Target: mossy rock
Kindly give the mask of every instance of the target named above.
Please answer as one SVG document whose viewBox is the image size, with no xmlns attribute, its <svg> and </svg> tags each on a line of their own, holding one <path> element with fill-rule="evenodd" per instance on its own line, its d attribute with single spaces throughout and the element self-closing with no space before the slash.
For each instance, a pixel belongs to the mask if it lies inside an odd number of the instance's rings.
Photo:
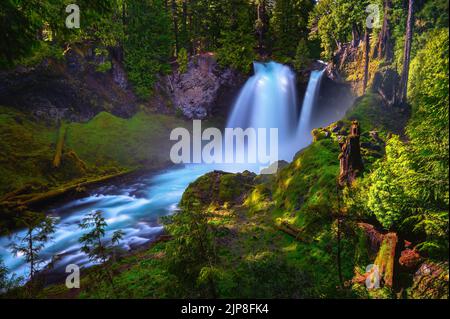
<svg viewBox="0 0 450 319">
<path fill-rule="evenodd" d="M 242 173 L 234 174 L 228 173 L 221 171 L 214 171 L 201 177 L 191 184 L 189 186 L 183 195 L 180 205 L 185 208 L 188 202 L 197 202 L 203 207 L 207 207 L 213 204 L 220 205 L 224 205 L 225 203 L 236 204 L 242 204 L 246 194 L 254 187 L 256 174 L 246 171 Z"/>
<path fill-rule="evenodd" d="M 314 129 L 312 132 L 313 140 L 314 142 L 318 142 L 319 141 L 330 137 L 331 136 L 330 132 L 324 129 Z"/>
</svg>

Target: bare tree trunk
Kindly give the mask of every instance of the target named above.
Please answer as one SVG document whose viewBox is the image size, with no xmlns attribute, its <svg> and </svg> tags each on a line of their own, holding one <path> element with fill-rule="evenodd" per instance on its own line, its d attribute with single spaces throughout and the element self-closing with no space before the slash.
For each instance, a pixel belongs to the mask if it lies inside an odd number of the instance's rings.
<svg viewBox="0 0 450 319">
<path fill-rule="evenodd" d="M 365 35 L 364 39 L 365 43 L 365 51 L 364 60 L 365 58 L 364 66 L 364 70 L 363 89 L 363 94 L 365 93 L 367 88 L 369 75 L 369 63 L 370 55 L 369 57 L 370 49 L 370 39 L 369 28 L 366 27 L 365 31 Z"/>
<path fill-rule="evenodd" d="M 378 41 L 378 48 L 374 52 L 374 58 L 379 57 L 377 58 L 384 59 L 388 62 L 392 61 L 393 57 L 393 50 L 391 41 L 391 36 L 390 17 L 392 6 L 391 0 L 385 0 L 384 5 L 384 16 L 382 28 L 380 34 Z"/>
<path fill-rule="evenodd" d="M 406 31 L 404 51 L 403 66 L 400 84 L 399 93 L 398 97 L 401 104 L 405 103 L 407 99 L 408 82 L 409 76 L 409 72 L 411 56 L 411 48 L 413 32 L 414 18 L 414 0 L 409 0 L 408 9 L 407 29 Z"/>
</svg>

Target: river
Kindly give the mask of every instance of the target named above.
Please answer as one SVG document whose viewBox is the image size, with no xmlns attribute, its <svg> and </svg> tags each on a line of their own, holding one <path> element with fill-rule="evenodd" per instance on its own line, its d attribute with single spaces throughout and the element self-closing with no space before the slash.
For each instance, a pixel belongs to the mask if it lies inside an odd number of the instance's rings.
<svg viewBox="0 0 450 319">
<path fill-rule="evenodd" d="M 131 181 L 120 183 L 108 183 L 89 192 L 89 196 L 64 203 L 51 209 L 47 212 L 57 219 L 56 231 L 52 236 L 52 240 L 47 243 L 40 255 L 45 265 L 55 256 L 61 257 L 55 266 L 55 271 L 59 271 L 68 264 L 76 264 L 80 266 L 90 266 L 89 258 L 80 251 L 81 246 L 78 240 L 85 231 L 79 228 L 79 223 L 88 213 L 99 210 L 103 212 L 108 225 L 107 229 L 106 238 L 110 238 L 112 233 L 117 230 L 122 230 L 125 234 L 121 243 L 122 249 L 131 250 L 150 242 L 163 232 L 163 228 L 159 220 L 161 216 L 166 216 L 174 213 L 184 191 L 190 183 L 209 171 L 213 170 L 213 166 L 201 165 L 189 165 L 184 167 L 168 169 L 160 172 L 139 177 Z M 10 250 L 10 245 L 24 237 L 26 230 L 21 230 L 12 236 L 0 238 L 0 255 L 10 272 L 18 276 L 27 276 L 29 269 L 23 256 L 13 255 Z"/>
</svg>

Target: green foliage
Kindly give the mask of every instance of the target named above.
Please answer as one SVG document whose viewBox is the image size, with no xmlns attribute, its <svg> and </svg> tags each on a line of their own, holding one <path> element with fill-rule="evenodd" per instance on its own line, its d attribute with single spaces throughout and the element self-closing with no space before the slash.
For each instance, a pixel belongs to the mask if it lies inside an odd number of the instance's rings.
<svg viewBox="0 0 450 319">
<path fill-rule="evenodd" d="M 216 294 L 215 279 L 215 272 L 213 266 L 216 262 L 214 239 L 214 235 L 215 231 L 209 223 L 207 214 L 203 212 L 200 204 L 188 201 L 184 203 L 183 210 L 171 218 L 166 223 L 166 228 L 173 238 L 167 245 L 166 251 L 168 260 L 167 264 L 169 272 L 176 276 L 184 286 L 186 290 L 194 294 L 205 297 L 214 297 Z"/>
<path fill-rule="evenodd" d="M 57 45 L 52 44 L 48 42 L 38 42 L 33 48 L 28 55 L 22 57 L 18 56 L 14 62 L 14 64 L 22 65 L 23 66 L 30 67 L 34 66 L 38 64 L 45 59 L 49 58 L 61 62 L 64 58 L 64 52 L 63 48 Z"/>
<path fill-rule="evenodd" d="M 403 144 L 398 137 L 395 136 L 388 141 L 386 149 L 386 160 L 378 163 L 376 168 L 369 178 L 371 186 L 368 190 L 368 208 L 372 211 L 383 226 L 387 229 L 398 229 L 402 220 L 404 220 L 408 209 L 413 199 L 405 194 L 405 188 L 408 188 L 414 173 L 407 148 Z"/>
<path fill-rule="evenodd" d="M 235 293 L 231 293 L 231 297 L 237 295 L 243 298 L 307 298 L 311 297 L 312 282 L 310 277 L 303 271 L 288 263 L 286 257 L 278 252 L 276 253 L 268 251 L 260 253 L 250 254 L 240 263 L 235 272 L 235 281 L 239 283 Z"/>
<path fill-rule="evenodd" d="M 429 33 L 427 42 L 424 48 L 420 50 L 414 60 L 412 61 L 411 70 L 409 97 L 410 101 L 413 106 L 413 117 L 412 121 L 408 127 L 408 133 L 413 140 L 416 148 L 420 150 L 422 157 L 428 155 L 427 162 L 433 156 L 432 160 L 441 167 L 430 168 L 430 172 L 434 171 L 437 174 L 441 174 L 448 170 L 449 156 L 448 150 L 449 132 L 449 112 L 448 108 L 449 102 L 449 64 L 448 60 L 449 54 L 448 44 L 449 44 L 448 28 L 433 31 Z"/>
<path fill-rule="evenodd" d="M 92 284 L 96 286 L 104 282 L 106 282 L 110 284 L 112 288 L 112 295 L 116 296 L 116 290 L 112 270 L 108 262 L 111 257 L 115 257 L 115 252 L 124 235 L 123 231 L 119 230 L 114 232 L 112 236 L 109 245 L 104 239 L 107 226 L 108 226 L 101 211 L 96 211 L 83 218 L 79 225 L 80 228 L 87 231 L 79 239 L 80 244 L 82 244 L 81 251 L 88 255 L 89 259 L 94 262 L 98 262 L 102 263 L 101 271 L 92 273 L 90 278 L 93 282 Z"/>
<path fill-rule="evenodd" d="M 423 47 L 428 40 L 430 31 L 441 28 L 448 28 L 448 0 L 434 0 L 432 1 L 415 1 L 414 7 L 415 15 L 414 33 L 411 52 L 411 56 L 413 59 L 416 55 Z M 406 2 L 399 0 L 392 0 L 392 11 L 390 16 L 392 28 L 392 36 L 394 44 L 394 52 L 395 54 L 394 61 L 399 72 L 402 70 L 404 49 L 404 40 L 406 29 L 406 23 L 408 12 L 407 7 L 405 7 Z"/>
<path fill-rule="evenodd" d="M 16 188 L 20 188 L 29 183 L 34 183 L 45 184 L 47 181 L 46 175 L 52 161 L 54 150 L 52 144 L 56 139 L 56 128 L 51 128 L 33 121 L 27 116 L 17 110 L 0 107 L 0 133 L 2 137 L 0 140 L 0 156 L 2 160 L 2 165 L 0 165 L 0 192 L 3 194 Z"/>
<path fill-rule="evenodd" d="M 449 23 L 449 18 L 448 14 L 449 10 L 449 0 L 435 0 L 433 1 L 425 1 L 422 9 L 416 14 L 416 19 L 420 22 L 416 24 L 422 32 L 426 30 L 444 28 L 448 27 Z"/>
<path fill-rule="evenodd" d="M 169 116 L 153 114 L 148 114 L 144 112 L 140 112 L 128 120 L 120 118 L 105 112 L 101 112 L 88 123 L 71 123 L 68 127 L 66 142 L 66 146 L 74 150 L 88 165 L 106 169 L 114 167 L 118 168 L 153 167 L 157 167 L 167 160 L 171 145 L 166 142 L 171 130 L 176 127 L 187 127 L 188 123 Z"/>
<path fill-rule="evenodd" d="M 0 50 L 0 67 L 4 67 L 10 65 L 15 58 L 23 56 L 29 53 L 36 44 L 35 33 L 42 23 L 37 18 L 35 14 L 36 6 L 35 1 L 15 1 L 7 0 L 2 2 L 0 9 L 0 27 L 2 31 L 0 34 L 0 41 L 2 44 L 2 50 Z"/>
<path fill-rule="evenodd" d="M 124 43 L 125 57 L 125 64 L 128 71 L 129 80 L 133 83 L 136 92 L 139 97 L 143 99 L 150 97 L 154 85 L 157 79 L 157 75 L 165 73 L 170 69 L 168 62 L 170 57 L 172 41 L 170 33 L 170 20 L 164 8 L 164 0 L 155 0 L 153 1 L 129 1 L 128 6 L 128 15 L 129 17 L 126 29 L 126 39 Z"/>
<path fill-rule="evenodd" d="M 254 52 L 255 40 L 251 34 L 247 34 L 241 31 L 230 31 L 222 33 L 222 37 L 218 40 L 221 46 L 217 51 L 218 62 L 222 66 L 230 66 L 245 73 L 249 73 L 252 67 L 252 62 L 255 60 L 256 56 Z"/>
<path fill-rule="evenodd" d="M 270 23 L 274 46 L 274 54 L 278 57 L 288 57 L 292 58 L 296 55 L 298 39 L 305 39 L 308 33 L 307 26 L 308 16 L 313 7 L 313 1 L 309 0 L 279 0 L 275 2 Z"/>
<path fill-rule="evenodd" d="M 40 257 L 40 253 L 48 241 L 51 240 L 51 236 L 54 231 L 55 221 L 50 217 L 40 214 L 32 212 L 26 212 L 20 217 L 19 222 L 21 226 L 25 227 L 26 231 L 25 236 L 21 238 L 18 238 L 18 242 L 14 243 L 11 247 L 11 252 L 15 255 L 21 254 L 25 257 L 25 261 L 30 264 L 30 273 L 29 277 L 32 282 L 35 275 L 43 261 Z"/>
<path fill-rule="evenodd" d="M 0 26 L 3 31 L 0 36 L 0 41 L 3 47 L 0 53 L 0 67 L 9 67 L 21 63 L 22 58 L 26 59 L 30 56 L 43 57 L 43 52 L 39 49 L 45 41 L 52 42 L 56 49 L 67 43 L 88 40 L 97 40 L 109 45 L 117 45 L 118 39 L 122 36 L 120 23 L 117 23 L 120 15 L 117 9 L 122 1 L 110 0 L 93 1 L 85 0 L 79 0 L 76 4 L 80 7 L 81 15 L 81 29 L 68 29 L 65 24 L 67 14 L 65 10 L 66 6 L 74 2 L 66 0 L 58 0 L 42 2 L 38 0 L 17 1 L 5 0 L 0 8 Z"/>
<path fill-rule="evenodd" d="M 11 291 L 19 286 L 23 279 L 24 278 L 18 277 L 15 275 L 9 275 L 9 271 L 8 269 L 4 264 L 2 259 L 0 257 L 0 300 L 4 297 L 8 298 L 7 294 Z"/>
<path fill-rule="evenodd" d="M 368 177 L 366 191 L 360 190 L 366 197 L 368 211 L 373 212 L 382 225 L 388 229 L 398 230 L 417 238 L 419 243 L 418 247 L 423 252 L 439 259 L 448 255 L 449 163 L 449 139 L 448 90 L 449 86 L 448 75 L 448 28 L 431 32 L 429 38 L 423 49 L 419 50 L 412 64 L 410 83 L 411 89 L 409 99 L 413 107 L 413 116 L 407 127 L 408 143 L 404 143 L 399 137 L 393 136 L 387 143 L 385 159 L 377 164 L 375 169 Z"/>
<path fill-rule="evenodd" d="M 124 233 L 121 231 L 115 231 L 112 236 L 111 242 L 111 246 L 106 245 L 103 240 L 107 224 L 101 211 L 97 211 L 87 215 L 87 216 L 83 218 L 79 225 L 80 228 L 84 230 L 88 230 L 88 232 L 82 235 L 78 241 L 83 245 L 81 251 L 87 254 L 92 261 L 98 261 L 104 263 L 106 262 L 111 254 L 111 252 L 114 248 L 112 245 L 117 245 L 123 237 Z"/>
<path fill-rule="evenodd" d="M 311 31 L 310 39 L 320 39 L 322 50 L 322 56 L 326 59 L 331 59 L 339 43 L 346 43 L 350 41 L 352 37 L 352 31 L 362 34 L 364 29 L 367 16 L 366 9 L 369 1 L 353 0 L 322 0 L 316 4 L 309 17 L 309 27 Z"/>
<path fill-rule="evenodd" d="M 297 71 L 299 71 L 303 69 L 307 66 L 311 59 L 310 56 L 310 51 L 306 40 L 302 39 L 301 39 L 298 44 L 295 57 L 294 60 L 294 66 Z"/>
</svg>

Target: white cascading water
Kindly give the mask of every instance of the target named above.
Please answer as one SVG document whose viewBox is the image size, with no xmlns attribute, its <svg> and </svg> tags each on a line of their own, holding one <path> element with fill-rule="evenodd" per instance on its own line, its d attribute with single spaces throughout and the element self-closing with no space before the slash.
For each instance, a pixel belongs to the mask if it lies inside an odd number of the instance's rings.
<svg viewBox="0 0 450 319">
<path fill-rule="evenodd" d="M 273 62 L 268 63 L 254 63 L 254 75 L 247 82 L 243 88 L 233 108 L 227 127 L 244 129 L 251 128 L 278 128 L 279 144 L 279 160 L 291 161 L 296 152 L 301 148 L 307 146 L 311 141 L 311 123 L 312 112 L 317 100 L 324 71 L 313 71 L 310 79 L 302 109 L 301 116 L 299 116 L 299 107 L 297 100 L 296 80 L 294 72 L 287 66 Z"/>
<path fill-rule="evenodd" d="M 301 113 L 297 136 L 301 143 L 301 147 L 305 147 L 312 141 L 312 137 L 310 133 L 313 128 L 311 124 L 312 116 L 314 107 L 316 104 L 319 97 L 320 90 L 322 79 L 325 73 L 325 69 L 321 71 L 312 71 L 305 95 Z"/>
</svg>

